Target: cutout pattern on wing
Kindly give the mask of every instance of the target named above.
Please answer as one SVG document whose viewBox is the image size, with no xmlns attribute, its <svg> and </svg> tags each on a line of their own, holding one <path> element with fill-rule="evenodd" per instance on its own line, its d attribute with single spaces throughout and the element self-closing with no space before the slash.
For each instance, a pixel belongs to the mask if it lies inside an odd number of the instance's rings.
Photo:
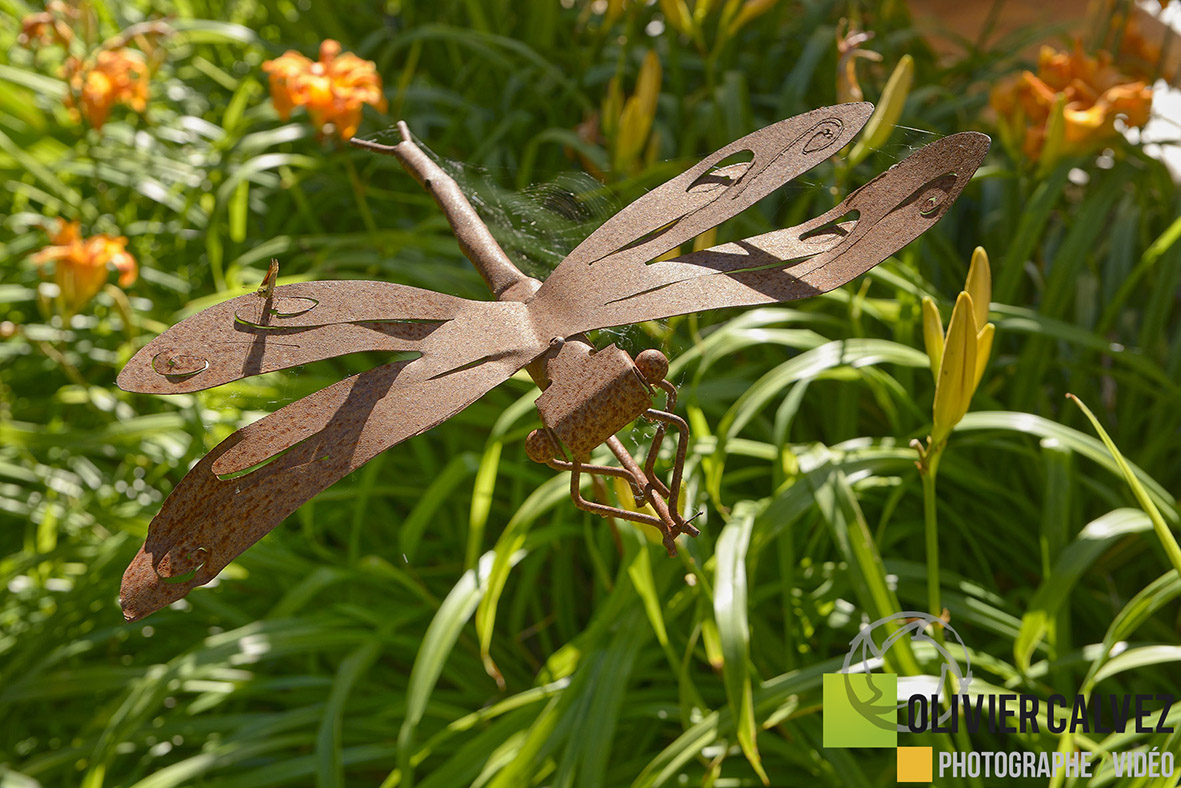
<svg viewBox="0 0 1181 788">
<path fill-rule="evenodd" d="M 356 375 L 297 401 L 229 437 L 193 467 L 168 497 L 149 527 L 148 538 L 124 574 L 119 601 L 128 620 L 136 620 L 185 596 L 193 587 L 209 582 L 230 562 L 308 500 L 388 447 L 422 433 L 456 414 L 530 361 L 531 350 L 517 350 L 438 379 L 414 369 L 426 359 L 390 364 Z"/>
<path fill-rule="evenodd" d="M 781 121 L 745 136 L 710 155 L 689 170 L 644 195 L 597 229 L 560 264 L 538 292 L 537 301 L 568 302 L 573 310 L 580 303 L 579 294 L 597 281 L 625 281 L 636 268 L 747 209 L 759 200 L 836 153 L 856 135 L 872 113 L 871 103 L 851 103 L 822 108 Z"/>
<path fill-rule="evenodd" d="M 270 297 L 252 293 L 212 306 L 176 324 L 137 352 L 121 372 L 116 382 L 124 390 L 145 393 L 170 394 L 198 391 L 243 378 L 359 351 L 440 352 L 444 347 L 435 336 L 440 328 L 461 318 L 465 323 L 486 321 L 491 329 L 503 328 L 508 345 L 528 337 L 527 317 L 521 304 L 473 301 L 408 286 L 374 281 L 315 281 L 275 287 Z"/>
<path fill-rule="evenodd" d="M 541 289 L 530 305 L 541 323 L 538 335 L 575 333 L 723 307 L 744 306 L 795 300 L 831 290 L 859 276 L 922 234 L 943 216 L 980 165 L 990 145 L 987 135 L 966 131 L 931 143 L 858 189 L 829 212 L 803 224 L 651 264 L 632 265 L 609 276 L 587 276 L 575 292 Z"/>
<path fill-rule="evenodd" d="M 253 294 L 233 299 L 192 316 L 144 347 L 118 380 L 125 388 L 166 393 L 197 390 L 253 374 L 361 350 L 410 350 L 420 352 L 419 358 L 387 364 L 353 376 L 299 400 L 234 433 L 194 466 L 168 497 L 150 527 L 147 541 L 125 574 L 120 600 L 129 619 L 139 618 L 184 596 L 192 587 L 208 582 L 229 562 L 313 496 L 387 448 L 447 420 L 542 353 L 548 348 L 536 339 L 525 304 L 510 302 L 477 302 L 384 282 L 311 282 L 278 287 L 268 299 Z M 177 361 L 168 374 L 160 374 L 159 359 L 166 355 Z"/>
</svg>

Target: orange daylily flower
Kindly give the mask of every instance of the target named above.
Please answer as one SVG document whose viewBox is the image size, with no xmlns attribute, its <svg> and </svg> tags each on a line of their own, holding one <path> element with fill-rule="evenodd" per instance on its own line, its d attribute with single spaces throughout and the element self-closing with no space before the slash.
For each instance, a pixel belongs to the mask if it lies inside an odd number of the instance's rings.
<svg viewBox="0 0 1181 788">
<path fill-rule="evenodd" d="M 1026 71 L 997 85 L 991 93 L 990 102 L 1000 117 L 1002 133 L 1019 146 L 1028 159 L 1037 160 L 1047 153 L 1047 143 L 1052 144 L 1049 157 L 1092 152 L 1119 136 L 1114 124 L 1117 116 L 1123 115 L 1127 126 L 1139 127 L 1148 122 L 1153 90 L 1143 81 L 1131 78 L 1114 67 L 1109 53 L 1101 52 L 1095 57 L 1088 56 L 1077 46 L 1073 52 L 1056 51 L 1049 47 L 1041 48 L 1037 73 Z M 1061 122 L 1054 117 L 1061 103 Z"/>
<path fill-rule="evenodd" d="M 262 67 L 268 74 L 273 105 L 282 119 L 287 120 L 296 107 L 305 107 L 313 124 L 318 127 L 320 134 L 334 133 L 342 139 L 352 137 L 359 127 L 363 105 L 368 104 L 383 112 L 387 109 L 380 76 L 373 61 L 364 60 L 352 53 L 342 53 L 340 43 L 329 39 L 321 43 L 319 61 L 314 62 L 298 52 L 290 50 L 279 57 L 265 62 Z"/>
<path fill-rule="evenodd" d="M 115 104 L 123 103 L 140 114 L 146 109 L 149 89 L 149 67 L 139 52 L 125 47 L 103 50 L 98 53 L 92 66 L 88 66 L 75 58 L 68 59 L 64 68 L 71 88 L 66 100 L 67 106 L 76 111 L 79 105 L 89 124 L 96 129 L 101 129 Z"/>
<path fill-rule="evenodd" d="M 72 31 L 69 26 L 49 12 L 45 11 L 28 15 L 21 22 L 21 32 L 18 36 L 17 42 L 20 46 L 31 48 L 35 45 L 47 45 L 55 43 L 67 48 L 73 37 Z"/>
<path fill-rule="evenodd" d="M 882 55 L 875 51 L 861 48 L 874 37 L 874 33 L 860 30 L 850 24 L 847 19 L 842 19 L 836 29 L 836 40 L 838 57 L 837 70 L 837 99 L 839 103 L 864 101 L 864 97 L 856 71 L 856 59 L 864 59 L 879 63 L 882 59 Z"/>
<path fill-rule="evenodd" d="M 1127 20 L 1123 30 L 1123 37 L 1119 47 L 1119 61 L 1122 68 L 1137 78 L 1152 82 L 1159 76 L 1175 86 L 1181 73 L 1181 61 L 1175 47 L 1168 43 L 1174 33 L 1159 19 L 1137 9 Z"/>
<path fill-rule="evenodd" d="M 76 22 L 80 15 L 79 9 L 59 0 L 51 0 L 46 5 L 44 11 L 30 14 L 23 18 L 21 24 L 21 31 L 16 42 L 21 46 L 32 49 L 35 45 L 57 44 L 67 48 L 74 37 L 70 22 Z"/>
<path fill-rule="evenodd" d="M 75 313 L 93 298 L 107 281 L 109 265 L 119 272 L 118 284 L 123 288 L 131 284 L 137 279 L 138 267 L 136 261 L 126 249 L 127 238 L 102 234 L 83 239 L 79 223 L 59 220 L 58 229 L 50 234 L 51 244 L 34 254 L 32 258 L 36 264 L 54 263 L 54 279 L 60 290 L 60 296 L 69 315 Z"/>
</svg>

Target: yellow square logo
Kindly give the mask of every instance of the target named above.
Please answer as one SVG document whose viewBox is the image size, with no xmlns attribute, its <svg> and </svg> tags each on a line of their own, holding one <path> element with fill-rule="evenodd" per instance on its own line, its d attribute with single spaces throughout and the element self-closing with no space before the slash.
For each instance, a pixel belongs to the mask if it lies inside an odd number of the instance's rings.
<svg viewBox="0 0 1181 788">
<path fill-rule="evenodd" d="M 931 783 L 933 779 L 933 754 L 932 747 L 897 747 L 897 783 Z"/>
</svg>

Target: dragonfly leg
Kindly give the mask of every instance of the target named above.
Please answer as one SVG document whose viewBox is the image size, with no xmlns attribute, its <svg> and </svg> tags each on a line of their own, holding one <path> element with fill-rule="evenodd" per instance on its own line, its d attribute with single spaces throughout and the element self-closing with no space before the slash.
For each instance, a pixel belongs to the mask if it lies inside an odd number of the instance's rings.
<svg viewBox="0 0 1181 788">
<path fill-rule="evenodd" d="M 614 517 L 654 527 L 660 530 L 665 536 L 666 544 L 670 539 L 667 525 L 662 519 L 638 512 L 632 512 L 621 508 L 587 500 L 582 496 L 580 487 L 582 471 L 592 468 L 603 468 L 608 466 L 586 466 L 576 459 L 572 462 L 554 461 L 550 466 L 560 470 L 569 469 L 571 476 L 570 496 L 577 508 L 605 517 Z M 623 474 L 613 473 L 624 469 L 608 468 L 614 472 L 606 475 L 615 476 Z"/>
<path fill-rule="evenodd" d="M 670 510 L 667 502 L 616 436 L 612 436 L 605 443 L 620 461 L 621 465 L 634 477 L 643 489 L 647 503 L 653 508 L 662 524 L 663 538 L 662 542 L 671 557 L 677 554 L 675 538 L 683 532 L 684 522 L 680 515 Z"/>
<path fill-rule="evenodd" d="M 650 420 L 656 421 L 658 425 L 645 460 L 644 471 L 648 479 L 654 484 L 661 495 L 667 499 L 670 495 L 670 490 L 659 478 L 655 472 L 655 465 L 667 431 L 667 422 L 649 415 L 657 411 L 649 410 L 643 415 Z M 670 413 L 675 410 L 677 395 L 675 386 L 669 381 L 662 379 L 654 384 L 666 392 L 666 401 L 663 411 Z M 672 507 L 673 511 L 678 511 L 674 501 Z M 687 434 L 687 424 L 684 432 Z"/>
<path fill-rule="evenodd" d="M 570 497 L 578 508 L 605 517 L 614 517 L 658 528 L 662 535 L 662 542 L 671 557 L 676 555 L 675 538 L 684 532 L 696 536 L 698 531 L 683 520 L 679 514 L 670 511 L 665 498 L 651 482 L 617 437 L 613 436 L 605 442 L 620 461 L 622 467 L 585 464 L 576 457 L 571 461 L 560 458 L 560 450 L 556 441 L 546 430 L 534 430 L 526 440 L 526 452 L 531 459 L 560 471 L 569 471 L 571 475 Z M 583 472 L 626 479 L 636 500 L 637 508 L 646 503 L 655 511 L 656 516 L 590 501 L 582 496 L 580 486 Z M 675 477 L 679 485 L 680 474 Z"/>
<path fill-rule="evenodd" d="M 630 473 L 619 467 L 582 463 L 577 463 L 580 472 L 609 476 L 615 478 L 621 478 L 627 481 L 637 508 L 645 505 L 644 493 Z M 557 470 L 573 472 L 575 463 L 554 458 L 545 464 Z"/>
<path fill-rule="evenodd" d="M 688 424 L 680 416 L 664 411 L 650 409 L 645 412 L 646 417 L 661 424 L 658 430 L 671 426 L 677 429 L 678 433 L 677 448 L 673 466 L 673 473 L 667 496 L 670 510 L 675 513 L 680 532 L 688 533 L 693 536 L 697 536 L 700 532 L 688 522 L 682 519 L 679 514 L 679 496 L 687 449 L 687 440 L 689 433 Z M 650 471 L 646 468 L 650 479 L 654 478 Z M 651 451 L 648 461 L 652 461 Z"/>
<path fill-rule="evenodd" d="M 574 464 L 562 458 L 566 456 L 560 447 L 560 441 L 547 429 L 538 429 L 533 431 L 526 437 L 526 454 L 534 461 L 561 471 L 573 471 Z M 579 471 L 625 479 L 628 483 L 634 499 L 636 508 L 643 506 L 645 501 L 645 495 L 642 488 L 633 474 L 623 468 L 579 462 Z"/>
</svg>

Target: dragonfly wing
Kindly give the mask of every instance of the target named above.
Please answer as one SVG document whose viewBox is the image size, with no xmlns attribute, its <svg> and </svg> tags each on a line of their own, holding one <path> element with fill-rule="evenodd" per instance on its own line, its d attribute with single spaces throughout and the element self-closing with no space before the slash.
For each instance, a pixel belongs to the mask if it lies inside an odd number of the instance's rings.
<svg viewBox="0 0 1181 788">
<path fill-rule="evenodd" d="M 983 160 L 991 141 L 986 135 L 966 131 L 931 143 L 858 189 L 833 210 L 802 225 L 695 252 L 662 262 L 632 265 L 614 275 L 587 278 L 581 290 L 543 303 L 544 286 L 530 306 L 535 310 L 541 331 L 562 335 L 723 307 L 746 306 L 795 300 L 831 290 L 859 276 L 919 236 L 941 218 L 957 198 Z"/>
<path fill-rule="evenodd" d="M 313 496 L 391 446 L 419 434 L 453 416 L 514 373 L 536 354 L 531 348 L 497 352 L 480 363 L 438 370 L 418 367 L 424 359 L 392 363 L 351 377 L 287 406 L 230 436 L 193 467 L 168 497 L 150 525 L 146 541 L 125 572 L 119 600 L 128 621 L 138 619 L 185 596 L 193 588 L 211 581 L 225 566 Z"/>
<path fill-rule="evenodd" d="M 276 287 L 274 305 L 264 308 L 257 296 L 239 298 L 191 317 L 140 351 L 139 365 L 119 381 L 127 388 L 152 391 L 193 390 L 275 368 L 363 349 L 404 349 L 419 351 L 419 358 L 391 363 L 348 378 L 290 404 L 231 435 L 194 466 L 171 493 L 150 525 L 146 542 L 125 573 L 120 599 L 127 619 L 137 619 L 184 596 L 193 587 L 209 582 L 221 569 L 310 498 L 379 453 L 450 418 L 546 350 L 533 333 L 526 307 L 520 303 L 468 301 L 400 286 L 345 281 Z M 166 380 L 150 362 L 164 353 L 181 352 L 209 359 L 202 385 Z M 424 332 L 399 338 L 396 348 L 383 339 L 370 343 L 343 344 L 342 337 L 391 336 L 369 326 L 370 321 L 381 327 L 393 321 Z M 260 360 L 249 367 L 250 355 L 237 346 L 245 324 L 248 343 L 261 343 Z M 299 344 L 285 355 L 272 355 L 275 338 Z M 318 300 L 315 307 L 296 313 L 292 299 Z M 353 335 L 332 333 L 345 330 L 371 332 Z"/>
<path fill-rule="evenodd" d="M 251 293 L 214 305 L 174 325 L 135 354 L 116 379 L 123 390 L 155 394 L 188 393 L 247 377 L 353 352 L 372 350 L 381 351 L 438 352 L 437 330 L 463 315 L 497 318 L 514 329 L 525 317 L 520 305 L 469 300 L 412 287 L 383 282 L 346 280 L 305 282 L 275 287 L 270 298 Z"/>
<path fill-rule="evenodd" d="M 547 291 L 559 291 L 564 295 L 577 291 L 592 280 L 611 278 L 642 265 L 745 210 L 767 195 L 838 152 L 855 137 L 872 113 L 872 104 L 861 102 L 820 108 L 771 125 L 747 135 L 718 150 L 687 171 L 644 195 L 612 217 L 575 248 L 547 279 L 537 297 L 549 298 Z M 728 161 L 745 156 L 750 160 L 732 164 Z"/>
</svg>

